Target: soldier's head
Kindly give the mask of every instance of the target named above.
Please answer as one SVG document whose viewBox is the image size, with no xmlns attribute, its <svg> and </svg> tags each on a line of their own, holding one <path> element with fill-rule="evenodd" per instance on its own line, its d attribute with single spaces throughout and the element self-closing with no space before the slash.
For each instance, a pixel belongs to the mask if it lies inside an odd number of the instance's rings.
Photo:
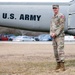
<svg viewBox="0 0 75 75">
<path fill-rule="evenodd" d="M 53 5 L 52 8 L 54 12 L 54 14 L 58 14 L 59 10 L 59 5 Z"/>
</svg>

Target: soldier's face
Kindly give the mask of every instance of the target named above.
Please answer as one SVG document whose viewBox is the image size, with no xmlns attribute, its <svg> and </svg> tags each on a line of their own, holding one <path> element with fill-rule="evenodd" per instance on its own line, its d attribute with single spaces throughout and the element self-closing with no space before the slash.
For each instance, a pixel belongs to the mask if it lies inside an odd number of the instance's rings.
<svg viewBox="0 0 75 75">
<path fill-rule="evenodd" d="M 54 8 L 54 10 L 53 8 L 54 14 L 58 14 L 59 10 L 59 8 Z"/>
</svg>

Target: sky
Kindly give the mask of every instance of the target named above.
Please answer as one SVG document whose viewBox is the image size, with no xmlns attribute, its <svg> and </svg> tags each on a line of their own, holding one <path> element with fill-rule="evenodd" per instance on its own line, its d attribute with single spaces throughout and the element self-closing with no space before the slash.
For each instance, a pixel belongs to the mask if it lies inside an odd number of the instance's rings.
<svg viewBox="0 0 75 75">
<path fill-rule="evenodd" d="M 68 2 L 72 0 L 70 0 L 0 0 L 0 2 Z"/>
</svg>

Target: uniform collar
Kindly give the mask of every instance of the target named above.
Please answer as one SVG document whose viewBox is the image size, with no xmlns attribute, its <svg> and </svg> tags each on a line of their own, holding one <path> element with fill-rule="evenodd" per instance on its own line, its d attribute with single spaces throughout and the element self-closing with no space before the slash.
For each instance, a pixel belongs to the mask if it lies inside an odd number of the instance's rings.
<svg viewBox="0 0 75 75">
<path fill-rule="evenodd" d="M 58 14 L 54 14 L 54 17 L 58 17 L 59 13 Z"/>
</svg>

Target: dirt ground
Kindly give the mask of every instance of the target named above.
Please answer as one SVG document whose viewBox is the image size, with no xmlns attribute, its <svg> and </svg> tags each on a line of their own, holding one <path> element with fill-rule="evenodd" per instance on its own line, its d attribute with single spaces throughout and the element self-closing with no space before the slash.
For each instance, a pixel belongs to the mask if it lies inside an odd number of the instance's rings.
<svg viewBox="0 0 75 75">
<path fill-rule="evenodd" d="M 65 61 L 66 71 L 57 73 L 57 72 L 54 71 L 56 64 L 54 56 L 52 44 L 28 44 L 24 43 L 26 44 L 20 44 L 16 43 L 12 44 L 8 43 L 0 43 L 0 75 L 75 75 L 75 44 L 65 44 L 65 50 L 64 48 L 65 54 Z"/>
</svg>

